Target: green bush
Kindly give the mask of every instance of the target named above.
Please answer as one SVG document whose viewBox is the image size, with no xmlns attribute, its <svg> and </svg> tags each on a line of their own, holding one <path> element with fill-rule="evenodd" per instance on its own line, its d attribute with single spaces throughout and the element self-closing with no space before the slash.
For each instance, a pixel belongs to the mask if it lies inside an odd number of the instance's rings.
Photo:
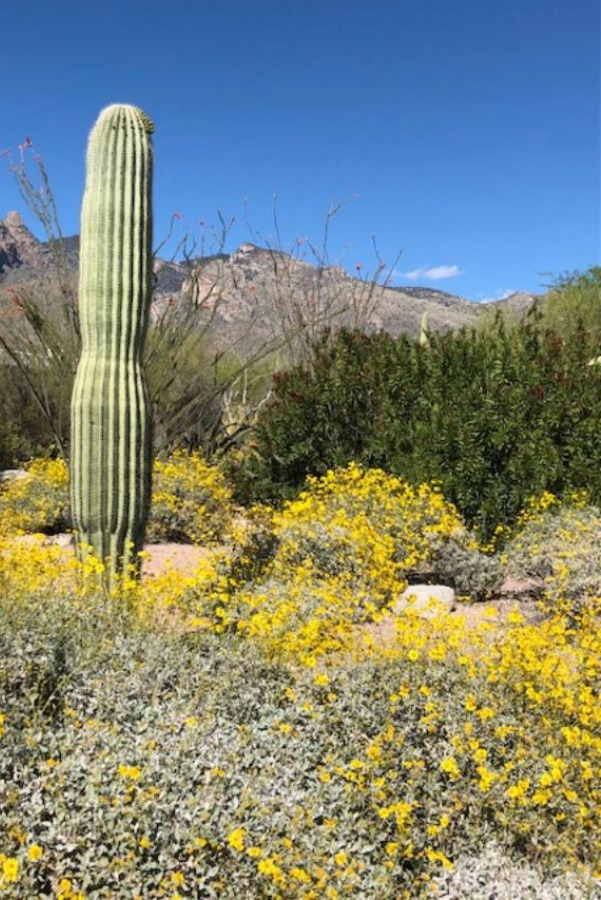
<svg viewBox="0 0 601 900">
<path fill-rule="evenodd" d="M 551 287 L 550 291 L 538 303 L 545 323 L 565 339 L 577 338 L 584 341 L 596 350 L 595 357 L 601 352 L 601 267 L 595 266 L 584 272 L 577 272 L 560 276 Z"/>
<path fill-rule="evenodd" d="M 547 328 L 537 311 L 520 323 L 509 325 L 500 316 L 485 329 L 430 336 L 427 347 L 402 336 L 395 340 L 385 334 L 370 335 L 341 331 L 334 343 L 324 341 L 316 350 L 313 369 L 294 369 L 275 377 L 272 403 L 262 409 L 253 437 L 252 451 L 233 474 L 240 500 L 279 500 L 296 495 L 308 474 L 319 475 L 353 460 L 365 466 L 381 468 L 415 483 L 440 479 L 445 496 L 456 505 L 465 520 L 488 539 L 498 524 L 512 523 L 530 496 L 548 490 L 558 495 L 585 487 L 595 503 L 601 501 L 601 412 L 600 367 L 588 365 L 594 349 L 581 333 L 565 339 Z"/>
</svg>

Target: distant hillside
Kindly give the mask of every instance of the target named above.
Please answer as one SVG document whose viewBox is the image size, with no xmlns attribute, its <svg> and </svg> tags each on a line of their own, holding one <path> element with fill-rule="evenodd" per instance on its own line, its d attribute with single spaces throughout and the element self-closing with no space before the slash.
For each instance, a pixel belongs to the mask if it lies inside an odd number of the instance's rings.
<svg viewBox="0 0 601 900">
<path fill-rule="evenodd" d="M 510 308 L 522 313 L 537 299 L 533 294 L 517 293 L 501 301 L 479 304 L 441 290 L 428 287 L 404 287 L 374 286 L 351 276 L 339 266 L 319 267 L 288 254 L 245 243 L 231 254 L 219 254 L 184 263 L 155 259 L 156 283 L 154 305 L 156 315 L 168 304 L 179 303 L 184 293 L 211 318 L 216 345 L 237 343 L 243 354 L 280 333 L 284 324 L 289 330 L 303 326 L 316 334 L 328 323 L 361 328 L 367 332 L 385 330 L 394 336 L 403 333 L 417 336 L 425 312 L 429 329 L 436 331 L 452 330 L 475 324 L 484 309 Z M 10 212 L 0 224 L 0 283 L 9 284 L 32 282 L 48 273 L 59 257 L 69 275 L 75 276 L 78 262 L 79 236 L 67 237 L 57 245 L 38 241 L 26 227 L 17 212 Z"/>
</svg>

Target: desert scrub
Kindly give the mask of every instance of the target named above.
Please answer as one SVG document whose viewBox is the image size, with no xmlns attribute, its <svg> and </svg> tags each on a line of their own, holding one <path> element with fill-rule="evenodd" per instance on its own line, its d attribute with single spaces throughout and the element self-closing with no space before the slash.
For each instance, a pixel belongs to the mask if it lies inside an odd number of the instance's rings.
<svg viewBox="0 0 601 900">
<path fill-rule="evenodd" d="M 153 473 L 153 489 L 150 516 L 147 531 L 147 539 L 152 542 L 169 540 L 196 543 L 212 543 L 224 540 L 234 513 L 231 491 L 224 477 L 217 467 L 208 464 L 200 454 L 176 451 L 166 461 L 155 461 Z"/>
<path fill-rule="evenodd" d="M 551 880 L 567 867 L 579 874 L 585 898 L 587 872 L 601 868 L 601 850 L 596 824 L 599 812 L 600 721 L 593 694 L 601 663 L 599 641 L 584 618 L 568 633 L 558 620 L 538 630 L 513 618 L 509 633 L 492 647 L 486 629 L 468 634 L 463 623 L 399 622 L 399 639 L 391 652 L 367 651 L 351 664 L 316 668 L 270 662 L 253 641 L 233 633 L 185 632 L 136 624 L 136 618 L 111 614 L 109 605 L 90 597 L 85 608 L 77 598 L 30 595 L 27 606 L 0 603 L 1 695 L 0 778 L 5 788 L 0 814 L 0 851 L 7 862 L 2 894 L 14 900 L 27 897 L 199 896 L 321 898 L 415 899 L 431 895 L 430 884 L 494 839 L 509 865 L 516 860 L 544 869 Z"/>
<path fill-rule="evenodd" d="M 238 585 L 259 582 L 268 570 L 276 553 L 279 541 L 274 526 L 275 509 L 261 503 L 245 508 L 243 514 L 234 518 L 230 532 L 231 548 L 224 571 Z"/>
<path fill-rule="evenodd" d="M 521 515 L 514 530 L 504 548 L 503 561 L 507 571 L 516 575 L 540 578 L 544 581 L 548 599 L 552 603 L 561 598 L 577 602 L 587 597 L 601 595 L 601 513 L 598 507 L 588 504 L 586 494 L 573 494 L 566 503 L 548 492 L 532 499 Z"/>
<path fill-rule="evenodd" d="M 357 640 L 357 627 L 380 622 L 410 577 L 424 578 L 424 570 L 479 597 L 497 573 L 494 561 L 481 550 L 465 528 L 453 507 L 445 501 L 436 486 L 421 485 L 418 489 L 379 470 L 365 470 L 353 463 L 345 469 L 332 471 L 322 478 L 309 479 L 307 489 L 296 500 L 285 503 L 280 511 L 258 506 L 235 528 L 239 540 L 232 553 L 217 566 L 219 578 L 203 582 L 191 590 L 197 597 L 193 607 L 198 627 L 237 631 L 261 646 L 263 652 L 277 660 L 293 660 L 302 665 L 317 665 L 329 658 L 350 653 Z"/>
<path fill-rule="evenodd" d="M 433 539 L 430 544 L 428 561 L 413 576 L 414 581 L 423 581 L 427 579 L 429 583 L 442 583 L 453 587 L 462 599 L 470 601 L 481 601 L 489 598 L 499 587 L 503 580 L 504 569 L 492 543 L 482 548 L 466 529 L 462 534 L 456 534 L 453 540 Z"/>
<path fill-rule="evenodd" d="M 502 630 L 485 620 L 475 629 L 459 614 L 429 622 L 410 615 L 397 617 L 395 632 L 383 643 L 361 624 L 379 613 L 361 610 L 345 573 L 316 575 L 308 561 L 275 575 L 268 567 L 254 581 L 248 569 L 238 582 L 227 570 L 226 559 L 207 560 L 190 579 L 172 573 L 132 588 L 131 603 L 118 604 L 81 578 L 74 587 L 53 548 L 40 542 L 4 541 L 0 555 L 0 779 L 0 885 L 7 898 L 40 897 L 276 897 L 387 900 L 426 898 L 444 875 L 494 841 L 509 866 L 515 861 L 544 872 L 552 883 L 569 869 L 584 898 L 598 894 L 601 860 L 598 820 L 601 813 L 601 714 L 597 697 L 601 672 L 601 602 L 590 601 L 567 619 L 558 612 L 536 627 L 513 612 Z M 269 533 L 271 513 L 261 521 Z"/>
<path fill-rule="evenodd" d="M 147 537 L 149 541 L 173 540 L 194 543 L 212 543 L 224 540 L 228 532 L 234 513 L 230 490 L 224 477 L 217 468 L 206 463 L 200 455 L 177 451 L 164 461 L 158 460 L 154 463 L 151 511 Z M 0 487 L 0 527 L 3 533 L 56 533 L 70 527 L 71 521 L 69 505 L 69 474 L 65 461 L 37 459 L 26 465 L 27 476 L 15 479 Z"/>
<path fill-rule="evenodd" d="M 27 602 L 28 598 L 40 596 L 46 593 L 60 595 L 73 588 L 77 566 L 74 559 L 67 560 L 57 545 L 48 546 L 41 535 L 22 536 L 9 535 L 5 537 L 0 536 L 0 587 L 6 602 L 21 605 Z"/>
<path fill-rule="evenodd" d="M 279 546 L 274 561 L 274 572 L 284 572 L 297 565 L 309 564 L 318 576 L 347 576 L 349 585 L 366 596 L 377 606 L 384 606 L 408 578 L 420 579 L 425 575 L 454 584 L 458 581 L 463 593 L 468 591 L 470 571 L 476 572 L 478 559 L 488 559 L 464 525 L 454 506 L 446 501 L 436 483 L 411 486 L 408 482 L 377 469 L 365 469 L 352 462 L 348 467 L 331 471 L 321 478 L 308 478 L 306 490 L 295 500 L 284 504 L 282 511 L 274 517 L 274 527 Z M 480 582 L 492 582 L 491 576 L 479 576 L 478 593 L 482 590 Z"/>
<path fill-rule="evenodd" d="M 27 475 L 13 479 L 0 487 L 0 532 L 3 534 L 28 532 L 52 534 L 66 529 L 70 523 L 69 504 L 69 479 L 67 467 L 63 460 L 35 459 L 26 466 Z"/>
</svg>

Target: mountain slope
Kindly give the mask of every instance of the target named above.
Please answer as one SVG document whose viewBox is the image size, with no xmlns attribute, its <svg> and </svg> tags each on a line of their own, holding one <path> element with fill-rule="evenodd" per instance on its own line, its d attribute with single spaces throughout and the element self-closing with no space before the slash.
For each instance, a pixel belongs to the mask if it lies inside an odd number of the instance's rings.
<svg viewBox="0 0 601 900">
<path fill-rule="evenodd" d="M 328 325 L 355 327 L 371 332 L 382 329 L 395 336 L 404 333 L 417 336 L 425 312 L 428 328 L 434 331 L 452 330 L 475 324 L 484 309 L 513 308 L 523 312 L 533 304 L 536 295 L 521 293 L 494 303 L 478 304 L 447 292 L 427 287 L 393 287 L 371 284 L 351 276 L 338 266 L 320 267 L 285 253 L 244 243 L 235 252 L 197 260 L 192 264 L 155 260 L 156 282 L 153 309 L 157 316 L 168 306 L 180 305 L 184 296 L 211 321 L 216 347 L 236 345 L 244 355 L 286 331 L 290 334 L 302 329 L 310 336 L 315 336 Z M 10 212 L 0 224 L 0 284 L 31 284 L 48 274 L 59 258 L 70 278 L 76 274 L 79 246 L 78 236 L 65 238 L 59 246 L 38 241 L 24 225 L 18 212 Z"/>
</svg>

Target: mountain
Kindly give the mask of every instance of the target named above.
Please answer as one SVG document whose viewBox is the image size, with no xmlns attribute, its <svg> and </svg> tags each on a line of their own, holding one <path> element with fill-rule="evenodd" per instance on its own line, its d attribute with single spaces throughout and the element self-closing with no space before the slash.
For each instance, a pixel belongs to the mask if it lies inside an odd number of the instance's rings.
<svg viewBox="0 0 601 900">
<path fill-rule="evenodd" d="M 8 212 L 5 221 L 0 220 L 0 277 L 7 278 L 17 270 L 29 271 L 32 275 L 47 266 L 48 258 L 47 248 L 36 239 L 23 223 L 19 212 Z"/>
<path fill-rule="evenodd" d="M 367 332 L 385 330 L 394 336 L 404 332 L 417 337 L 425 313 L 428 330 L 443 331 L 474 325 L 484 309 L 502 308 L 525 312 L 537 298 L 533 294 L 517 293 L 501 301 L 479 304 L 441 290 L 425 287 L 395 287 L 373 284 L 350 275 L 339 266 L 321 266 L 281 251 L 244 243 L 234 252 L 183 262 L 155 260 L 156 281 L 153 308 L 154 315 L 159 316 L 169 307 L 179 307 L 184 297 L 210 321 L 217 347 L 236 346 L 243 355 L 286 332 L 290 334 L 303 329 L 311 336 L 316 336 L 329 324 L 361 328 Z M 79 239 L 76 235 L 57 242 L 39 242 L 27 228 L 18 213 L 10 212 L 0 224 L 0 286 L 33 282 L 51 272 L 58 258 L 69 276 L 75 278 L 79 251 Z"/>
</svg>

